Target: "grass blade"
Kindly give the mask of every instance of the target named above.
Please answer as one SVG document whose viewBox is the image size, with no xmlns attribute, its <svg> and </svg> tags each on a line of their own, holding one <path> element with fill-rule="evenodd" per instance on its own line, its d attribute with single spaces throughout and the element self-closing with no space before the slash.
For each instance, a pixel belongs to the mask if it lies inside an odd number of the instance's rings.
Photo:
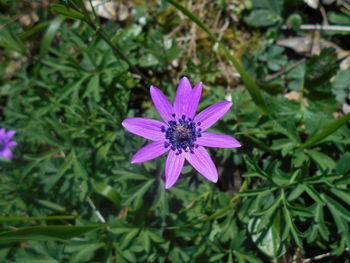
<svg viewBox="0 0 350 263">
<path fill-rule="evenodd" d="M 329 124 L 326 128 L 319 133 L 313 137 L 309 139 L 304 143 L 301 146 L 305 148 L 308 148 L 317 144 L 322 140 L 333 133 L 334 132 L 344 124 L 346 124 L 350 119 L 350 113 L 347 114 Z"/>
<path fill-rule="evenodd" d="M 77 236 L 79 236 L 87 232 L 99 229 L 106 226 L 104 225 L 70 226 L 56 226 L 52 225 L 50 226 L 39 226 L 27 227 L 17 230 L 4 232 L 0 233 L 0 243 L 7 243 L 24 241 L 39 240 L 62 240 L 71 238 Z"/>
<path fill-rule="evenodd" d="M 213 41 L 219 43 L 220 48 L 222 49 L 237 71 L 240 75 L 242 79 L 248 90 L 248 91 L 254 102 L 263 114 L 268 116 L 269 112 L 267 108 L 258 86 L 256 83 L 243 68 L 235 57 L 231 53 L 226 47 L 211 31 L 198 17 L 189 10 L 175 1 L 173 0 L 165 0 L 168 2 L 181 12 L 188 17 L 207 33 Z"/>
</svg>

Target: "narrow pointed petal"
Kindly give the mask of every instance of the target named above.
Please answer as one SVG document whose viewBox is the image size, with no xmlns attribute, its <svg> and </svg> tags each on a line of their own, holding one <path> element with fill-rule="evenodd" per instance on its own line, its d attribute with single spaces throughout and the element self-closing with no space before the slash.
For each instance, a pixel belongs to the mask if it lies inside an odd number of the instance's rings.
<svg viewBox="0 0 350 263">
<path fill-rule="evenodd" d="M 0 128 L 0 138 L 3 138 L 5 136 L 6 132 L 5 133 L 5 128 Z"/>
<path fill-rule="evenodd" d="M 170 151 L 166 161 L 165 172 L 165 188 L 168 189 L 172 187 L 176 182 L 178 179 L 183 167 L 185 158 L 184 154 L 182 154 L 176 155 L 176 151 Z"/>
<path fill-rule="evenodd" d="M 194 116 L 197 110 L 201 95 L 202 91 L 202 82 L 198 82 L 191 92 L 190 100 L 188 104 L 187 112 L 186 116 L 193 119 Z"/>
<path fill-rule="evenodd" d="M 160 141 L 153 142 L 143 147 L 134 154 L 132 158 L 131 163 L 138 163 L 147 161 L 158 157 L 163 154 L 169 150 L 169 147 L 167 148 L 164 147 L 164 140 Z"/>
<path fill-rule="evenodd" d="M 210 147 L 229 148 L 234 148 L 241 147 L 241 145 L 237 140 L 232 137 L 227 135 L 217 134 L 218 133 L 202 132 L 201 137 L 197 137 L 196 143 L 199 145 L 204 146 Z"/>
<path fill-rule="evenodd" d="M 163 123 L 159 121 L 151 119 L 143 118 L 135 117 L 137 118 L 130 118 L 126 119 L 122 122 L 122 126 L 127 130 L 130 132 L 150 140 L 152 140 L 156 141 L 164 139 L 165 137 L 164 133 L 161 132 L 161 126 L 168 126 Z"/>
<path fill-rule="evenodd" d="M 188 106 L 190 100 L 192 89 L 190 82 L 187 77 L 183 77 L 180 82 L 177 89 L 174 101 L 174 112 L 176 115 L 176 119 L 181 118 L 182 114 L 187 116 L 187 112 Z"/>
<path fill-rule="evenodd" d="M 7 143 L 6 146 L 9 147 L 17 146 L 17 142 L 13 141 L 11 141 Z"/>
<path fill-rule="evenodd" d="M 11 130 L 7 132 L 6 135 L 7 136 L 4 136 L 5 141 L 9 141 L 15 134 L 16 132 L 17 131 Z"/>
<path fill-rule="evenodd" d="M 7 159 L 12 159 L 13 157 L 13 155 L 10 149 L 8 148 L 3 149 L 5 150 L 0 151 L 0 156 Z"/>
<path fill-rule="evenodd" d="M 185 154 L 186 158 L 191 165 L 203 176 L 210 181 L 216 183 L 218 179 L 218 174 L 217 169 L 210 156 L 208 152 L 201 146 L 197 147 L 199 148 L 194 149 L 194 153 L 189 152 Z"/>
<path fill-rule="evenodd" d="M 207 129 L 213 125 L 215 123 L 229 110 L 232 105 L 232 102 L 228 101 L 222 101 L 208 107 L 199 113 L 194 119 L 195 122 L 199 122 L 201 123 L 200 127 L 203 131 Z"/>
<path fill-rule="evenodd" d="M 172 119 L 173 109 L 172 105 L 166 97 L 161 90 L 154 86 L 151 86 L 150 89 L 152 100 L 156 108 L 163 120 L 167 123 Z"/>
</svg>

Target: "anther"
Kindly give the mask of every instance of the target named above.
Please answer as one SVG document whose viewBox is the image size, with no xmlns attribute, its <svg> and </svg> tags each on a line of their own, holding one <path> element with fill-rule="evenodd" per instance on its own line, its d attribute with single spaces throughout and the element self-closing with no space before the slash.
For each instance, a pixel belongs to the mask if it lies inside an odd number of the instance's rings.
<svg viewBox="0 0 350 263">
<path fill-rule="evenodd" d="M 201 122 L 197 122 L 197 125 L 200 126 L 201 124 Z"/>
</svg>

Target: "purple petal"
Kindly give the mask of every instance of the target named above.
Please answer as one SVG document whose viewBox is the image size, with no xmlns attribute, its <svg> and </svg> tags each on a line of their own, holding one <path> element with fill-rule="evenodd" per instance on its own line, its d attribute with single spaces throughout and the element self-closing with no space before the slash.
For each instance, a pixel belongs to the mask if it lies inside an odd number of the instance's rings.
<svg viewBox="0 0 350 263">
<path fill-rule="evenodd" d="M 157 142 L 153 142 L 143 147 L 134 154 L 132 158 L 131 163 L 138 163 L 147 161 L 155 158 L 163 154 L 169 150 L 169 147 L 167 148 L 164 147 L 164 141 L 155 141 Z"/>
<path fill-rule="evenodd" d="M 154 86 L 151 86 L 150 89 L 152 100 L 156 108 L 160 115 L 167 124 L 172 118 L 173 108 L 171 104 L 164 94 L 163 93 L 163 92 Z"/>
<path fill-rule="evenodd" d="M 165 137 L 164 133 L 161 132 L 161 126 L 168 126 L 163 123 L 159 121 L 151 119 L 144 118 L 140 118 L 136 117 L 138 118 L 130 118 L 126 119 L 122 122 L 122 126 L 127 130 L 130 132 L 145 138 L 148 139 L 156 141 L 164 139 Z"/>
<path fill-rule="evenodd" d="M 202 82 L 198 82 L 191 92 L 190 101 L 189 101 L 187 110 L 187 114 L 186 116 L 190 118 L 193 118 L 196 112 L 200 99 L 202 91 Z"/>
<path fill-rule="evenodd" d="M 5 141 L 9 141 L 15 134 L 17 132 L 13 130 L 9 130 L 11 131 L 8 131 L 4 138 Z"/>
<path fill-rule="evenodd" d="M 227 135 L 217 134 L 218 133 L 202 132 L 201 137 L 197 137 L 196 143 L 199 145 L 204 146 L 210 147 L 229 148 L 234 148 L 241 147 L 241 145 L 237 140 L 232 137 Z"/>
<path fill-rule="evenodd" d="M 6 146 L 9 147 L 17 146 L 17 142 L 13 141 L 11 141 L 7 143 Z"/>
<path fill-rule="evenodd" d="M 0 139 L 3 139 L 5 137 L 6 133 L 4 128 L 0 128 Z"/>
<path fill-rule="evenodd" d="M 201 146 L 197 147 L 199 148 L 194 149 L 194 153 L 187 152 L 185 154 L 188 161 L 197 171 L 207 179 L 212 182 L 216 183 L 218 179 L 218 174 L 217 169 L 210 156 L 208 152 Z"/>
<path fill-rule="evenodd" d="M 165 172 L 165 188 L 168 189 L 173 186 L 178 179 L 184 164 L 185 157 L 184 154 L 182 154 L 176 155 L 176 151 L 170 151 L 166 161 Z"/>
<path fill-rule="evenodd" d="M 183 77 L 180 82 L 177 89 L 174 101 L 174 112 L 176 115 L 176 119 L 181 118 L 183 114 L 187 116 L 187 111 L 191 95 L 192 89 L 190 82 L 187 77 Z"/>
<path fill-rule="evenodd" d="M 12 159 L 13 157 L 13 155 L 9 148 L 6 148 L 1 151 L 0 152 L 0 156 L 2 156 L 4 158 L 8 159 Z"/>
<path fill-rule="evenodd" d="M 203 131 L 207 129 L 213 125 L 216 122 L 229 110 L 232 105 L 232 102 L 228 101 L 222 101 L 208 107 L 199 113 L 194 119 L 195 122 L 199 122 L 201 123 L 200 127 Z"/>
</svg>

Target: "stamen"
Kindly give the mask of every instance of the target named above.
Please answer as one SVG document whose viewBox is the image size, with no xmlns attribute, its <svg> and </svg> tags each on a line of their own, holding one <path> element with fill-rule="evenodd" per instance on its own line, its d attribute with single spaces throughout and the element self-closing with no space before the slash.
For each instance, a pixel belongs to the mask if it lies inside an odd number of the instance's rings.
<svg viewBox="0 0 350 263">
<path fill-rule="evenodd" d="M 161 131 L 165 133 L 165 137 L 166 141 L 164 143 L 164 147 L 166 148 L 170 146 L 171 151 L 176 151 L 176 155 L 182 154 L 184 152 L 189 152 L 194 153 L 194 149 L 199 146 L 195 143 L 198 137 L 201 137 L 201 133 L 202 129 L 201 128 L 197 129 L 197 126 L 201 124 L 200 122 L 196 123 L 190 118 L 186 119 L 186 115 L 183 114 L 180 118 L 168 121 L 168 127 L 160 126 Z M 171 116 L 176 117 L 175 113 Z"/>
</svg>

